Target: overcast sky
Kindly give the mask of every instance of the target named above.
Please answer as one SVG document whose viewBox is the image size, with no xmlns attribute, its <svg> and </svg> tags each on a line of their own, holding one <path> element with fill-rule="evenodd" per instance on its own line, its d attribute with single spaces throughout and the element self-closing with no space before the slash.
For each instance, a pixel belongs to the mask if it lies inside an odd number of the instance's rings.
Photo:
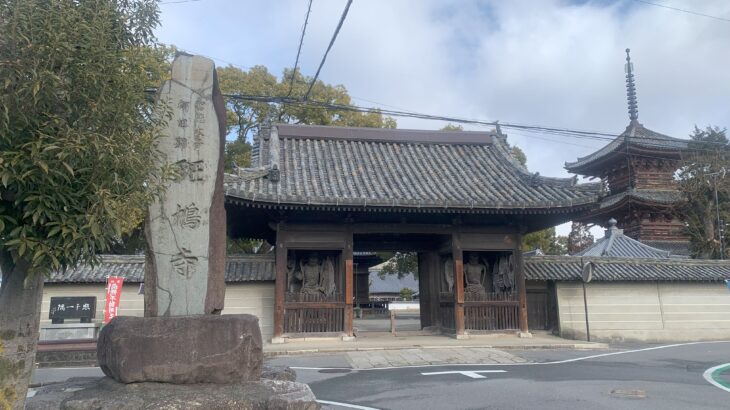
<svg viewBox="0 0 730 410">
<path fill-rule="evenodd" d="M 699 16 L 631 0 L 609 1 L 512 1 L 354 0 L 342 29 L 319 78 L 328 83 L 345 85 L 357 105 L 399 109 L 446 116 L 619 133 L 628 125 L 624 72 L 625 48 L 630 47 L 637 83 L 640 122 L 650 129 L 684 139 L 696 125 L 730 126 L 730 21 Z M 277 76 L 294 63 L 308 0 L 203 0 L 162 4 L 162 25 L 156 33 L 162 42 L 215 59 L 218 65 L 232 64 L 244 68 L 262 64 Z M 505 130 L 510 143 L 520 146 L 527 154 L 529 170 L 548 176 L 568 176 L 562 164 L 591 153 L 607 142 Z M 299 65 L 305 75 L 314 75 L 347 0 L 314 0 Z M 730 20 L 730 0 L 655 0 L 651 2 Z M 399 128 L 439 129 L 444 122 L 397 118 Z M 464 128 L 478 130 L 478 125 Z"/>
</svg>

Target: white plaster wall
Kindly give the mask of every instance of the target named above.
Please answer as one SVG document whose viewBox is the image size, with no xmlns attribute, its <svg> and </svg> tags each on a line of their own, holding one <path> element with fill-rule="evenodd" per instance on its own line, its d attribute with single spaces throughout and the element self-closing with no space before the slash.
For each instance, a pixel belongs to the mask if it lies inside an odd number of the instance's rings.
<svg viewBox="0 0 730 410">
<path fill-rule="evenodd" d="M 243 283 L 227 284 L 226 288 L 224 314 L 250 314 L 258 316 L 263 339 L 269 342 L 273 333 L 274 295 L 274 282 L 251 282 Z M 50 326 L 49 311 L 51 297 L 72 296 L 96 296 L 97 300 L 95 323 L 101 323 L 103 319 L 103 311 L 105 292 L 105 284 L 45 284 L 41 309 L 41 327 Z M 125 283 L 123 286 L 118 315 L 123 316 L 144 316 L 144 295 L 138 294 L 139 284 Z M 79 322 L 67 320 L 66 323 Z"/>
<path fill-rule="evenodd" d="M 591 339 L 597 341 L 629 341 L 654 342 L 730 339 L 730 293 L 724 283 L 656 282 L 598 282 L 586 284 L 589 323 Z M 586 340 L 586 328 L 582 287 L 580 282 L 559 282 L 556 287 L 561 337 Z"/>
</svg>

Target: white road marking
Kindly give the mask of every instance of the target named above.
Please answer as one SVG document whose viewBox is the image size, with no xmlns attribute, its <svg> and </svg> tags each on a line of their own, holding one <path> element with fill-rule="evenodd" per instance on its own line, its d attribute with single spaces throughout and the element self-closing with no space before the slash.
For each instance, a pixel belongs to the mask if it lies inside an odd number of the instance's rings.
<svg viewBox="0 0 730 410">
<path fill-rule="evenodd" d="M 498 364 L 500 363 L 474 363 L 417 365 L 399 366 L 381 367 L 360 369 L 348 367 L 300 367 L 290 366 L 291 369 L 300 370 L 345 370 L 358 371 L 389 370 L 415 368 L 446 367 L 473 366 L 495 366 L 499 367 L 508 366 L 523 366 L 560 364 L 569 363 L 610 356 L 641 352 L 692 345 L 705 344 L 730 343 L 730 341 L 707 341 L 705 342 L 691 342 L 657 346 L 646 348 L 606 353 L 587 356 L 556 361 L 544 362 L 508 363 Z M 458 346 L 449 346 L 449 348 L 458 348 Z"/>
<path fill-rule="evenodd" d="M 422 373 L 420 374 L 426 376 L 433 375 L 456 374 L 461 374 L 471 378 L 478 379 L 487 378 L 479 373 L 505 373 L 505 370 L 475 370 L 473 371 L 454 371 L 432 372 Z"/>
<path fill-rule="evenodd" d="M 327 404 L 350 408 L 362 410 L 379 410 L 379 409 L 371 407 L 363 406 L 352 404 L 333 401 L 323 400 L 318 400 L 316 401 L 323 404 Z"/>
<path fill-rule="evenodd" d="M 730 392 L 730 388 L 722 384 L 713 378 L 713 374 L 716 370 L 727 367 L 730 368 L 730 363 L 726 363 L 716 366 L 712 367 L 708 369 L 703 373 L 703 377 L 712 385 L 721 389 L 727 392 Z"/>
</svg>

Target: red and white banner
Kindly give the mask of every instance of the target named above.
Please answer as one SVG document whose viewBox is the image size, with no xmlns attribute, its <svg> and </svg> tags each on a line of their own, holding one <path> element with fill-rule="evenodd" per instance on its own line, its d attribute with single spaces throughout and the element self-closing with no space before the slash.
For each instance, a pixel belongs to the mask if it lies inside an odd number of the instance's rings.
<svg viewBox="0 0 730 410">
<path fill-rule="evenodd" d="M 111 276 L 107 278 L 106 295 L 104 313 L 104 324 L 108 323 L 112 319 L 117 316 L 117 312 L 121 295 L 124 278 L 122 277 L 117 277 Z"/>
</svg>

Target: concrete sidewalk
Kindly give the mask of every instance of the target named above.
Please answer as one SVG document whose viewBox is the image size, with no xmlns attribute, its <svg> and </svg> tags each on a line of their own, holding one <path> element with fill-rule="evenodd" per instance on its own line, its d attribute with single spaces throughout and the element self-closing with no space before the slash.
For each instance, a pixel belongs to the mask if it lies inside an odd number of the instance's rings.
<svg viewBox="0 0 730 410">
<path fill-rule="evenodd" d="M 343 352 L 412 349 L 433 349 L 463 347 L 468 348 L 515 349 L 608 349 L 608 344 L 564 339 L 544 333 L 535 333 L 532 338 L 520 338 L 515 335 L 471 335 L 469 339 L 463 340 L 457 340 L 448 336 L 440 335 L 397 336 L 359 337 L 352 341 L 343 341 L 335 338 L 327 339 L 312 338 L 307 340 L 276 344 L 264 343 L 264 352 L 267 357 L 282 355 L 290 355 Z"/>
</svg>

